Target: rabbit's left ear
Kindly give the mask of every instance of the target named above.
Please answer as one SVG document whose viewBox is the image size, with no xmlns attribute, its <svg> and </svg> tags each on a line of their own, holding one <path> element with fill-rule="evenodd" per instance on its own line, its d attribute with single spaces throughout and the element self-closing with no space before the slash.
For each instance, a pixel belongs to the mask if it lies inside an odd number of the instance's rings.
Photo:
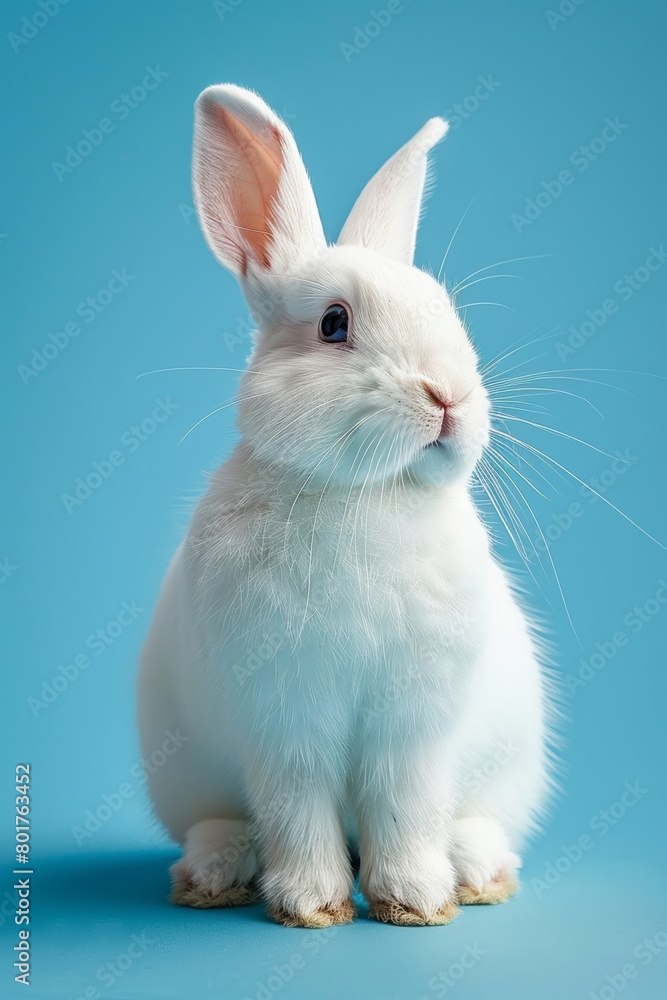
<svg viewBox="0 0 667 1000">
<path fill-rule="evenodd" d="M 428 121 L 417 134 L 384 164 L 368 183 L 358 198 L 341 232 L 338 243 L 367 247 L 400 262 L 409 264 L 413 262 L 420 211 L 426 178 L 428 153 L 445 135 L 449 126 L 442 118 L 433 118 Z"/>
<path fill-rule="evenodd" d="M 315 254 L 325 247 L 326 243 L 313 192 L 293 136 L 283 121 L 255 93 L 231 84 L 210 86 L 199 97 L 196 104 L 193 158 L 193 183 L 196 207 L 202 229 L 211 248 L 221 263 L 242 280 L 250 271 L 279 273 L 297 259 Z"/>
</svg>

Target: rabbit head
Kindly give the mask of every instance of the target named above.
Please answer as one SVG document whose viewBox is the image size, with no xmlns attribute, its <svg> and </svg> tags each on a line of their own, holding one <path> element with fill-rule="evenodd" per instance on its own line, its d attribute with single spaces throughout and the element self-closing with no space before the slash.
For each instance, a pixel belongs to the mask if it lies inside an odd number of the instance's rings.
<svg viewBox="0 0 667 1000">
<path fill-rule="evenodd" d="M 466 480 L 488 440 L 488 403 L 473 347 L 442 284 L 412 264 L 429 151 L 447 133 L 447 122 L 432 119 L 376 173 L 358 198 L 335 245 L 327 244 L 308 176 L 290 130 L 256 94 L 231 84 L 206 88 L 196 103 L 193 165 L 195 202 L 204 234 L 216 258 L 237 277 L 258 328 L 254 351 L 242 382 L 238 427 L 256 459 L 307 479 L 315 487 L 384 481 L 401 475 L 423 484 Z"/>
</svg>

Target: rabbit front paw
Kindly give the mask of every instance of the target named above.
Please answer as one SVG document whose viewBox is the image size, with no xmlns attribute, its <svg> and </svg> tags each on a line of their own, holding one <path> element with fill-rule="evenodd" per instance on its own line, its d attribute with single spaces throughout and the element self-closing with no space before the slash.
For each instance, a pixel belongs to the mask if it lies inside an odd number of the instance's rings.
<svg viewBox="0 0 667 1000">
<path fill-rule="evenodd" d="M 393 858 L 384 856 L 378 863 L 371 865 L 366 873 L 362 873 L 362 884 L 364 893 L 369 902 L 369 914 L 373 919 L 401 926 L 443 925 L 450 922 L 458 915 L 455 872 L 444 851 L 432 850 L 429 857 Z"/>
<path fill-rule="evenodd" d="M 334 872 L 304 865 L 300 870 L 267 870 L 262 880 L 263 892 L 266 898 L 269 916 L 278 923 L 288 927 L 322 928 L 352 922 L 356 913 L 351 897 L 351 873 L 346 865 L 344 870 Z"/>
</svg>

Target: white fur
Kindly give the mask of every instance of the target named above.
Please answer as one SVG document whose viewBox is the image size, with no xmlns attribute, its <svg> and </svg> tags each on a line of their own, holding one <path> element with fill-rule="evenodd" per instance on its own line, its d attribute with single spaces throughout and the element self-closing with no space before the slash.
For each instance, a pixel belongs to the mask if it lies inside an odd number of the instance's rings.
<svg viewBox="0 0 667 1000">
<path fill-rule="evenodd" d="M 191 879 L 195 887 L 216 897 L 234 885 L 248 885 L 257 873 L 257 860 L 249 838 L 246 822 L 238 819 L 206 819 L 197 823 L 188 830 L 185 840 L 185 856 L 173 866 L 172 874 L 176 880 L 182 871 Z"/>
<path fill-rule="evenodd" d="M 247 820 L 260 863 L 263 889 L 272 909 L 305 922 L 316 912 L 343 904 L 350 894 L 349 840 L 360 846 L 362 889 L 372 901 L 394 901 L 435 922 L 462 882 L 479 890 L 503 869 L 514 874 L 518 849 L 544 803 L 547 785 L 545 688 L 530 627 L 489 547 L 488 535 L 469 494 L 469 478 L 488 438 L 488 404 L 472 346 L 442 286 L 410 264 L 429 147 L 445 133 L 444 123 L 431 122 L 370 182 L 345 229 L 345 245 L 327 247 L 313 219 L 314 200 L 291 134 L 256 95 L 225 85 L 209 89 L 198 101 L 194 173 L 203 228 L 219 258 L 238 274 L 259 328 L 256 347 L 242 382 L 239 447 L 215 474 L 168 572 L 143 653 L 139 683 L 139 719 L 143 749 L 149 753 L 174 726 L 189 736 L 177 755 L 148 778 L 156 810 L 174 838 L 186 844 L 184 864 L 202 876 L 210 843 L 204 820 Z M 348 302 L 354 316 L 348 349 L 320 342 L 317 321 L 329 303 Z M 262 245 L 243 237 L 249 197 L 254 217 L 279 165 L 278 193 L 265 211 Z M 239 134 L 227 115 L 236 115 L 264 149 L 239 168 Z M 443 416 L 424 384 L 450 403 L 451 433 L 435 446 Z M 238 865 L 226 875 L 214 864 L 215 887 L 239 880 Z M 227 110 L 222 119 L 210 111 L 215 104 Z M 255 177 L 259 195 L 246 194 Z"/>
</svg>

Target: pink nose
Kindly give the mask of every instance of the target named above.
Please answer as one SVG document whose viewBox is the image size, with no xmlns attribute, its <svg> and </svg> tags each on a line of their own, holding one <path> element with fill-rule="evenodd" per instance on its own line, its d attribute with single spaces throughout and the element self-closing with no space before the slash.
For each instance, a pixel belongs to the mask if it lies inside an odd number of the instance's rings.
<svg viewBox="0 0 667 1000">
<path fill-rule="evenodd" d="M 432 385 L 423 380 L 422 385 L 429 398 L 442 410 L 442 421 L 438 439 L 447 436 L 451 430 L 451 417 L 450 410 L 451 404 L 443 398 L 439 392 Z"/>
</svg>

